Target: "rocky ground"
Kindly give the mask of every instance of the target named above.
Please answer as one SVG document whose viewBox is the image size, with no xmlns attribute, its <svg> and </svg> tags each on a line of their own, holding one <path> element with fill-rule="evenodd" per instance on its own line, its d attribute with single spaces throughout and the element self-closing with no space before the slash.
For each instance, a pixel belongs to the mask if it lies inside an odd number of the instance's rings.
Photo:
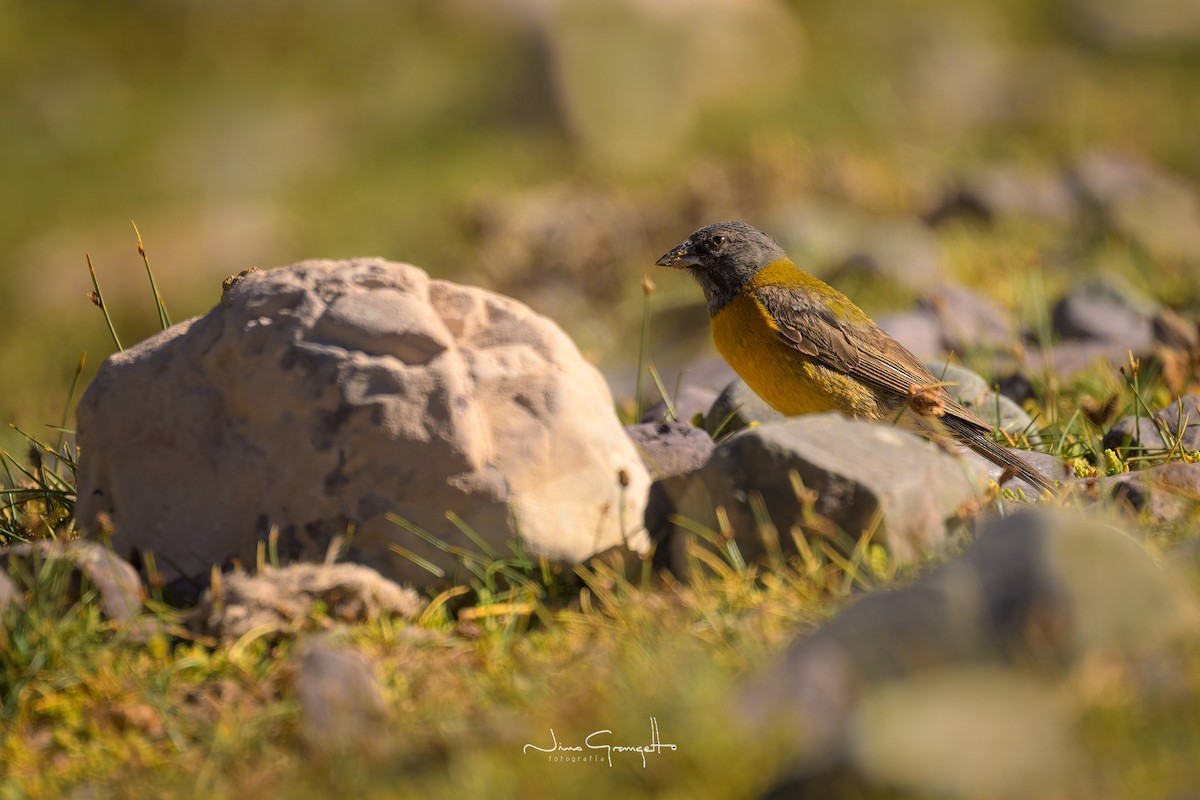
<svg viewBox="0 0 1200 800">
<path fill-rule="evenodd" d="M 0 396 L 20 427 L 1 435 L 0 505 L 0 797 L 725 797 L 1188 798 L 1200 784 L 1200 328 L 1200 163 L 1195 145 L 1197 2 L 1057 0 L 1030 3 L 540 2 L 459 0 L 406 18 L 392 4 L 357 4 L 352 15 L 301 2 L 285 17 L 269 4 L 147 5 L 130 20 L 27 5 L 0 13 L 5 56 L 23 77 L 3 90 L 0 163 L 12 189 L 0 198 Z M 711 353 L 703 304 L 687 276 L 654 272 L 653 258 L 701 224 L 738 217 L 776 235 L 797 262 L 853 297 L 999 431 L 999 440 L 1061 485 L 1043 495 L 981 462 L 896 429 L 824 415 L 783 420 Z M 109 326 L 74 313 L 89 288 L 82 252 L 89 251 L 110 294 L 91 298 L 131 348 L 79 365 L 79 414 L 61 413 L 60 388 L 81 351 L 108 352 Z M 134 209 L 182 322 L 149 338 L 141 257 L 122 233 Z M 421 267 L 374 257 L 229 272 L 326 253 L 383 253 Z M 613 71 L 614 51 L 643 66 Z"/>
<path fill-rule="evenodd" d="M 1200 676 L 1195 514 L 1200 475 L 1195 321 L 1110 279 L 1081 280 L 1052 305 L 1046 339 L 1015 331 L 1002 309 L 961 286 L 940 283 L 885 325 L 925 355 L 961 401 L 994 422 L 1003 441 L 1061 485 L 1053 494 L 1001 479 L 992 465 L 892 427 L 824 415 L 782 419 L 719 364 L 698 363 L 636 420 L 622 426 L 605 382 L 555 324 L 508 297 L 428 277 L 415 267 L 373 259 L 299 264 L 235 276 L 216 308 L 110 358 L 81 399 L 76 443 L 42 446 L 5 515 L 7 537 L 31 540 L 3 549 L 5 785 L 30 795 L 248 794 L 260 786 L 297 795 L 337 792 L 504 796 L 544 791 L 722 796 L 1128 796 L 1166 796 L 1193 783 Z M 944 356 L 961 349 L 992 368 L 992 383 Z"/>
</svg>

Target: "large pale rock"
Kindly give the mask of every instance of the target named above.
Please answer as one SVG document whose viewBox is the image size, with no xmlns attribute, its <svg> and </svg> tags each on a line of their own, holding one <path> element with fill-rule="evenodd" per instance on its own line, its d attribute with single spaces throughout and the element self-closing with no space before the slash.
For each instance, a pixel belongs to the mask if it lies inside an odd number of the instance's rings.
<svg viewBox="0 0 1200 800">
<path fill-rule="evenodd" d="M 114 546 L 156 551 L 160 568 L 170 574 L 201 574 L 230 555 L 254 564 L 257 543 L 274 527 L 280 531 L 280 553 L 285 558 L 323 558 L 332 540 L 354 528 L 345 557 L 396 579 L 428 583 L 433 574 L 396 550 L 397 546 L 449 573 L 456 559 L 387 519 L 391 512 L 452 545 L 479 550 L 446 516 L 451 511 L 500 554 L 517 538 L 527 554 L 575 563 L 624 542 L 639 552 L 648 546 L 641 524 L 650 478 L 616 417 L 605 382 L 557 325 L 510 298 L 429 277 L 417 267 L 374 259 L 310 261 L 233 280 L 219 306 L 107 360 L 78 406 L 79 518 L 86 527 L 106 512 L 115 526 Z"/>
</svg>

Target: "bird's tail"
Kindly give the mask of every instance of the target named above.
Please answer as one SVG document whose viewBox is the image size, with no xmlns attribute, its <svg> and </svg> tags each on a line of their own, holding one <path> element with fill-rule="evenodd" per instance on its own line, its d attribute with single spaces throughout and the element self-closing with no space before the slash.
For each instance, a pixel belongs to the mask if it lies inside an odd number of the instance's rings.
<svg viewBox="0 0 1200 800">
<path fill-rule="evenodd" d="M 1040 471 L 1032 467 L 1010 451 L 998 444 L 984 431 L 966 420 L 947 414 L 939 420 L 959 441 L 981 456 L 1012 473 L 1020 479 L 1044 492 L 1052 492 L 1055 487 L 1054 482 Z"/>
</svg>

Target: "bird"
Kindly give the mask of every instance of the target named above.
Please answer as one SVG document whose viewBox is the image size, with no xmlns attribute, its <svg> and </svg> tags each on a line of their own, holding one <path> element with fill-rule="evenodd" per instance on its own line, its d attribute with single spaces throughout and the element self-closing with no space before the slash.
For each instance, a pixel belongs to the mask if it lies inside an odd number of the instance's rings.
<svg viewBox="0 0 1200 800">
<path fill-rule="evenodd" d="M 798 267 L 774 238 L 748 224 L 731 220 L 702 227 L 656 261 L 658 266 L 685 269 L 700 284 L 707 303 L 713 340 L 718 351 L 745 383 L 767 403 L 786 416 L 833 411 L 855 418 L 898 424 L 941 442 L 958 442 L 1004 469 L 1002 481 L 1014 476 L 1043 491 L 1053 491 L 1054 482 L 993 440 L 994 427 L 958 402 L 920 360 L 877 325 L 845 295 Z"/>
</svg>

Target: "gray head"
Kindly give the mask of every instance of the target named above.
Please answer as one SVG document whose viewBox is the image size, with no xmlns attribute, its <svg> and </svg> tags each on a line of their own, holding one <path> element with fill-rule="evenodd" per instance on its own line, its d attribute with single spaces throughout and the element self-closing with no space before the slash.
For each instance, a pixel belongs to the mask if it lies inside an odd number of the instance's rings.
<svg viewBox="0 0 1200 800">
<path fill-rule="evenodd" d="M 714 314 L 730 302 L 754 275 L 767 265 L 786 256 L 785 252 L 773 238 L 759 230 L 742 222 L 731 221 L 713 224 L 697 230 L 682 243 L 662 256 L 656 263 L 661 266 L 676 268 L 686 268 L 702 287 L 708 304 L 710 314 Z"/>
</svg>

